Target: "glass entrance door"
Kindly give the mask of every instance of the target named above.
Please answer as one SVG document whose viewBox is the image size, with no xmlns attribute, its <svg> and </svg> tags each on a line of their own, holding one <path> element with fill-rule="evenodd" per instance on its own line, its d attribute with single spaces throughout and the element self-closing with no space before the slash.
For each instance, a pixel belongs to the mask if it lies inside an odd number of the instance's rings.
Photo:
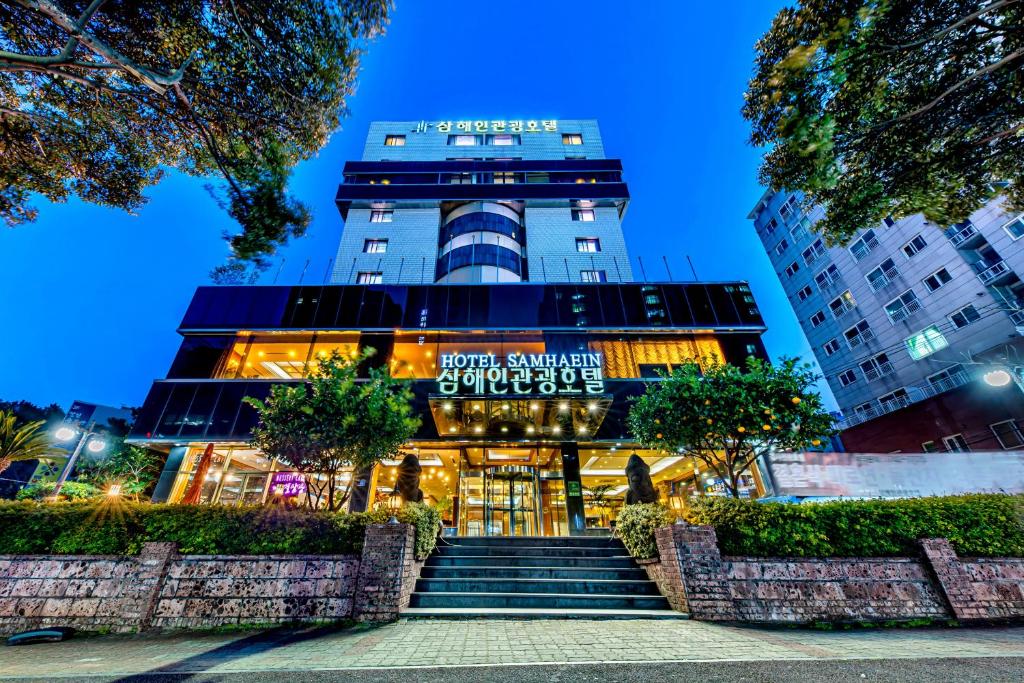
<svg viewBox="0 0 1024 683">
<path fill-rule="evenodd" d="M 485 473 L 484 515 L 486 522 L 486 534 L 490 536 L 539 536 L 538 527 L 539 514 L 538 479 L 536 468 L 524 466 L 488 467 Z"/>
</svg>

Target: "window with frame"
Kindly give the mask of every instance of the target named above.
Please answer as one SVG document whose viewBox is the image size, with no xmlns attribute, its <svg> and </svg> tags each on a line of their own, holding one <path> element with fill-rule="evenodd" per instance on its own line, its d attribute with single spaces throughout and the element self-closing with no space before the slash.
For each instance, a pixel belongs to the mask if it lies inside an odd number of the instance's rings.
<svg viewBox="0 0 1024 683">
<path fill-rule="evenodd" d="M 857 416 L 866 419 L 878 415 L 878 407 L 872 400 L 855 406 L 854 411 Z"/>
<path fill-rule="evenodd" d="M 980 314 L 972 304 L 959 309 L 948 316 L 955 328 L 960 329 L 965 327 L 975 322 L 981 318 Z"/>
<path fill-rule="evenodd" d="M 492 175 L 492 182 L 495 184 L 512 184 L 517 183 L 516 172 L 494 172 Z"/>
<path fill-rule="evenodd" d="M 388 245 L 388 239 L 375 238 L 371 239 L 365 239 L 364 244 L 363 253 L 378 254 L 386 253 Z"/>
<path fill-rule="evenodd" d="M 951 366 L 941 371 L 928 376 L 927 379 L 928 385 L 938 392 L 945 391 L 956 387 L 966 379 L 966 374 L 962 365 L 958 363 Z"/>
<path fill-rule="evenodd" d="M 849 250 L 856 260 L 861 260 L 867 256 L 870 252 L 876 248 L 879 244 L 874 230 L 868 229 L 861 236 L 850 245 Z"/>
<path fill-rule="evenodd" d="M 1023 215 L 1016 218 L 1003 226 L 1004 232 L 1005 230 L 1014 242 L 1024 236 L 1024 215 Z"/>
<path fill-rule="evenodd" d="M 607 275 L 605 270 L 581 270 L 581 281 L 590 283 L 605 282 L 607 281 Z"/>
<path fill-rule="evenodd" d="M 796 293 L 800 301 L 805 301 L 813 295 L 813 291 L 810 285 L 806 285 Z"/>
<path fill-rule="evenodd" d="M 946 268 L 942 268 L 937 271 L 923 280 L 923 284 L 925 285 L 929 292 L 933 292 L 940 288 L 945 284 L 951 281 L 952 277 Z"/>
<path fill-rule="evenodd" d="M 382 272 L 378 271 L 361 271 L 357 273 L 356 284 L 382 284 Z"/>
<path fill-rule="evenodd" d="M 786 239 L 782 239 L 779 243 L 775 248 L 776 254 L 781 256 L 788 248 L 789 245 Z"/>
<path fill-rule="evenodd" d="M 927 246 L 927 243 L 923 237 L 919 234 L 903 246 L 902 249 L 907 258 L 913 257 Z"/>
<path fill-rule="evenodd" d="M 591 222 L 595 221 L 595 213 L 594 209 L 572 209 L 571 213 L 573 221 Z"/>
<path fill-rule="evenodd" d="M 801 217 L 801 219 L 791 228 L 790 233 L 792 238 L 797 239 L 809 233 L 811 224 L 809 218 L 805 217 Z"/>
<path fill-rule="evenodd" d="M 941 438 L 947 452 L 969 452 L 970 449 L 962 433 L 959 433 L 943 437 Z"/>
<path fill-rule="evenodd" d="M 791 278 L 800 270 L 799 264 L 795 261 L 789 265 L 785 270 L 786 275 Z"/>
<path fill-rule="evenodd" d="M 448 145 L 461 146 L 477 146 L 479 143 L 479 136 L 475 135 L 457 134 L 459 135 L 450 135 L 448 138 Z"/>
<path fill-rule="evenodd" d="M 600 240 L 597 238 L 576 238 L 576 251 L 582 253 L 596 253 L 601 251 Z"/>
<path fill-rule="evenodd" d="M 766 235 L 771 235 L 777 228 L 778 223 L 776 219 L 772 217 L 764 224 L 763 229 Z"/>
<path fill-rule="evenodd" d="M 896 221 L 894 220 L 892 216 L 887 216 L 883 219 L 883 223 L 888 227 L 891 227 L 895 225 Z"/>
<path fill-rule="evenodd" d="M 896 323 L 902 321 L 921 308 L 920 302 L 912 289 L 909 289 L 898 297 L 886 304 L 885 309 L 887 315 L 892 323 Z"/>
<path fill-rule="evenodd" d="M 930 440 L 922 443 L 921 446 L 922 452 L 927 453 L 934 453 L 939 451 L 937 444 L 934 440 Z"/>
<path fill-rule="evenodd" d="M 809 265 L 826 253 L 826 250 L 821 239 L 817 239 L 811 246 L 802 251 L 802 257 L 806 265 Z"/>
<path fill-rule="evenodd" d="M 899 388 L 878 398 L 879 403 L 886 412 L 907 406 L 910 402 L 909 395 L 905 388 Z"/>
<path fill-rule="evenodd" d="M 850 349 L 852 350 L 865 343 L 874 339 L 874 334 L 869 325 L 867 319 L 863 319 L 855 325 L 851 327 L 844 332 L 844 337 Z"/>
<path fill-rule="evenodd" d="M 871 271 L 865 276 L 873 291 L 877 291 L 892 283 L 899 274 L 897 270 L 893 259 L 889 258 L 882 262 L 879 266 Z"/>
<path fill-rule="evenodd" d="M 829 308 L 832 313 L 834 318 L 838 319 L 848 312 L 852 310 L 856 307 L 856 302 L 850 291 L 848 289 L 829 303 Z"/>
<path fill-rule="evenodd" d="M 576 133 L 562 133 L 562 145 L 583 145 L 583 139 L 582 134 Z"/>
<path fill-rule="evenodd" d="M 824 344 L 822 348 L 826 356 L 832 356 L 840 350 L 840 346 L 838 340 L 834 338 Z"/>
<path fill-rule="evenodd" d="M 390 223 L 393 219 L 393 210 L 371 210 L 370 217 L 370 223 Z"/>
<path fill-rule="evenodd" d="M 508 146 L 521 144 L 521 139 L 519 135 L 507 134 L 494 134 L 489 136 L 488 137 L 488 144 L 498 146 Z"/>
<path fill-rule="evenodd" d="M 474 173 L 468 172 L 460 172 L 458 173 L 453 173 L 447 174 L 447 184 L 475 184 L 476 176 Z"/>
<path fill-rule="evenodd" d="M 825 322 L 826 319 L 823 311 L 819 310 L 809 318 L 809 321 L 812 327 L 812 328 L 816 328 Z"/>
<path fill-rule="evenodd" d="M 405 146 L 406 142 L 406 135 L 386 135 L 384 144 L 387 146 Z"/>
<path fill-rule="evenodd" d="M 999 422 L 989 425 L 992 432 L 1004 450 L 1021 448 L 1024 444 L 1024 436 L 1015 421 L 1013 419 Z"/>
<path fill-rule="evenodd" d="M 905 345 L 909 354 L 914 361 L 920 360 L 932 354 L 949 346 L 948 342 L 937 326 L 932 325 L 909 337 L 905 341 Z"/>
<path fill-rule="evenodd" d="M 833 264 L 831 264 L 815 276 L 814 280 L 817 285 L 822 289 L 828 288 L 834 286 L 839 282 L 841 277 L 838 268 Z"/>
<path fill-rule="evenodd" d="M 866 380 L 871 382 L 894 373 L 894 369 L 886 353 L 881 353 L 858 364 Z"/>
<path fill-rule="evenodd" d="M 779 213 L 784 221 L 788 221 L 797 210 L 798 208 L 798 203 L 795 195 L 791 195 L 779 208 Z"/>
<path fill-rule="evenodd" d="M 847 387 L 857 382 L 857 374 L 851 369 L 838 373 L 837 378 L 842 387 Z"/>
</svg>

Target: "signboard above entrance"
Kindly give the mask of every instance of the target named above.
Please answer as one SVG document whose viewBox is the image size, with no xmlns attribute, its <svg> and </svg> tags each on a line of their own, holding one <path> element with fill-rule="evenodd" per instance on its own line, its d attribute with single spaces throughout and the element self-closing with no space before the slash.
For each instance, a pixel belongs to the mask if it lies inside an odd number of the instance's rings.
<svg viewBox="0 0 1024 683">
<path fill-rule="evenodd" d="M 602 368 L 602 353 L 533 354 L 512 353 L 503 358 L 492 354 L 440 354 L 440 372 L 437 378 L 440 393 L 446 395 L 592 395 L 601 394 L 605 391 Z"/>
</svg>

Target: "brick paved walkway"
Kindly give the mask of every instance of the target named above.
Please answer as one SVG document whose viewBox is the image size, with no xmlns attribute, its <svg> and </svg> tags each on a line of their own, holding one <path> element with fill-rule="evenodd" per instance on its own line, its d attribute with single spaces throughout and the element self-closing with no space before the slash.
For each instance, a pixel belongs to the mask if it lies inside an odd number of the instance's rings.
<svg viewBox="0 0 1024 683">
<path fill-rule="evenodd" d="M 78 639 L 67 643 L 0 648 L 0 678 L 34 676 L 49 679 L 97 674 L 120 675 L 148 672 L 198 672 L 219 673 L 247 671 L 321 670 L 355 668 L 595 662 L 711 661 L 976 657 L 1024 657 L 1024 627 L 957 629 L 873 630 L 832 632 L 727 626 L 689 621 L 494 620 L 490 621 L 403 620 L 380 628 L 310 629 L 248 633 L 157 636 L 109 636 Z"/>
</svg>

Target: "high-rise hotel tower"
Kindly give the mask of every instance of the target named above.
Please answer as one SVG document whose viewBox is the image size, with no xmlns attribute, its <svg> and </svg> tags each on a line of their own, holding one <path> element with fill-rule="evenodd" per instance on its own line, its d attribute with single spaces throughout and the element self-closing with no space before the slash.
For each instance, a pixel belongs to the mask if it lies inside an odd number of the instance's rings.
<svg viewBox="0 0 1024 683">
<path fill-rule="evenodd" d="M 621 223 L 629 199 L 620 160 L 606 158 L 596 120 L 469 120 L 373 122 L 370 127 L 361 161 L 347 162 L 336 200 L 345 224 L 333 276 L 334 283 L 387 284 L 553 282 L 624 282 L 632 279 Z"/>
</svg>

